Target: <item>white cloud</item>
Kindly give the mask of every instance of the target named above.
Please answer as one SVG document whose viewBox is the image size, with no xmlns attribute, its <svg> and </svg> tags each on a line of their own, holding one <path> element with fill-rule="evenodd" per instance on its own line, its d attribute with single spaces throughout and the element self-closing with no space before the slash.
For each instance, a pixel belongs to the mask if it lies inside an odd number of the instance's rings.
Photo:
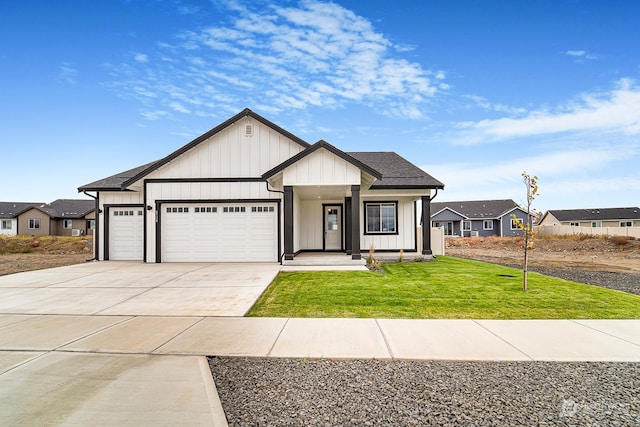
<svg viewBox="0 0 640 427">
<path fill-rule="evenodd" d="M 566 55 L 576 57 L 582 57 L 586 55 L 586 51 L 582 50 L 569 50 L 565 52 Z"/>
<path fill-rule="evenodd" d="M 443 71 L 432 72 L 398 55 L 405 51 L 376 30 L 370 21 L 335 3 L 312 0 L 305 0 L 295 5 L 284 7 L 262 3 L 225 2 L 228 24 L 187 31 L 177 36 L 175 43 L 159 42 L 161 61 L 153 61 L 145 54 L 135 55 L 136 78 L 126 80 L 118 85 L 126 90 L 133 82 L 146 82 L 146 92 L 159 94 L 159 100 L 171 96 L 166 89 L 167 84 L 181 87 L 188 98 L 195 99 L 203 106 L 220 99 L 242 99 L 268 108 L 292 108 L 303 109 L 313 106 L 335 108 L 354 102 L 367 104 L 377 112 L 395 117 L 414 119 L 423 117 L 427 101 L 438 92 L 448 88 Z M 209 87 L 206 95 L 201 91 L 202 87 Z M 184 98 L 166 101 L 184 102 Z M 153 63 L 153 67 L 145 67 L 146 63 Z"/>
<path fill-rule="evenodd" d="M 76 77 L 77 79 L 78 71 L 71 64 L 67 62 L 63 62 L 59 67 L 58 78 L 62 81 L 69 84 L 73 84 L 77 83 Z"/>
<path fill-rule="evenodd" d="M 144 63 L 148 62 L 148 55 L 140 53 L 136 53 L 134 57 L 134 60 L 138 62 Z"/>
<path fill-rule="evenodd" d="M 640 105 L 640 88 L 631 79 L 621 79 L 615 88 L 605 94 L 584 94 L 578 99 L 565 105 L 561 105 L 552 111 L 546 110 L 534 110 L 527 113 L 524 117 L 516 118 L 507 117 L 469 122 L 457 123 L 453 132 L 449 133 L 448 137 L 452 143 L 463 144 L 474 144 L 504 141 L 517 138 L 545 135 L 561 134 L 567 132 L 613 132 L 629 135 L 640 135 L 640 117 L 638 113 L 638 105 Z"/>
</svg>

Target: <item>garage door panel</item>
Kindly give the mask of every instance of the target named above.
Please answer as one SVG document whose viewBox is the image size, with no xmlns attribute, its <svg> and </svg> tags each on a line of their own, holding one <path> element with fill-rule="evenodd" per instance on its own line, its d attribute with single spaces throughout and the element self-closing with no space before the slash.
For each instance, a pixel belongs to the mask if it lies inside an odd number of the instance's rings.
<svg viewBox="0 0 640 427">
<path fill-rule="evenodd" d="M 131 207 L 111 207 L 109 210 L 109 260 L 136 260 L 138 261 L 143 259 L 143 222 L 144 216 L 142 207 L 133 208 Z"/>
<path fill-rule="evenodd" d="M 201 261 L 205 262 L 228 261 L 240 262 L 245 261 L 277 261 L 277 210 L 273 204 L 234 203 L 236 204 L 164 204 L 162 211 L 162 229 L 161 233 L 162 261 L 175 262 Z"/>
</svg>

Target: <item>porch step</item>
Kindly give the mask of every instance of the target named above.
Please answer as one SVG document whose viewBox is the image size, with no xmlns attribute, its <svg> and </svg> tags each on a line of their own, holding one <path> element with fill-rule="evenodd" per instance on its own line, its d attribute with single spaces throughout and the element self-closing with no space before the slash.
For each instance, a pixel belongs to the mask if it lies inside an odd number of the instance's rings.
<svg viewBox="0 0 640 427">
<path fill-rule="evenodd" d="M 352 260 L 351 255 L 341 254 L 310 253 L 297 254 L 293 260 L 282 260 L 282 266 L 364 266 L 367 261 L 363 258 L 359 260 Z"/>
</svg>

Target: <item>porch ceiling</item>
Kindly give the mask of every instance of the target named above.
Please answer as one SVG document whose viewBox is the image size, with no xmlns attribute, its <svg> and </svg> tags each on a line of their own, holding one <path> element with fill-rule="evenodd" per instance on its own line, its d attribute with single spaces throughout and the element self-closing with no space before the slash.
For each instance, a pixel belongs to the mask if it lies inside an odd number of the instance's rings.
<svg viewBox="0 0 640 427">
<path fill-rule="evenodd" d="M 310 185 L 308 186 L 294 186 L 294 192 L 303 200 L 341 200 L 351 195 L 350 185 L 334 186 L 328 186 Z"/>
</svg>

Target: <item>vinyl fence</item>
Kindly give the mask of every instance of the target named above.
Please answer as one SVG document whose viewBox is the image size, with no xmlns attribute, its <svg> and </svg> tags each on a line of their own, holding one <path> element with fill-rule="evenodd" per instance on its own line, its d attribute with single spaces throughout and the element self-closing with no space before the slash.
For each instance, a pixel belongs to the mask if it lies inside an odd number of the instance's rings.
<svg viewBox="0 0 640 427">
<path fill-rule="evenodd" d="M 438 255 L 442 256 L 445 255 L 445 241 L 444 228 L 440 227 L 431 227 L 431 247 L 433 255 Z M 423 247 L 422 244 L 422 232 L 421 227 L 418 227 L 416 232 L 417 232 L 418 253 L 421 253 Z"/>
<path fill-rule="evenodd" d="M 566 235 L 577 235 L 581 234 L 597 236 L 627 236 L 636 238 L 640 238 L 640 227 L 587 227 L 563 225 L 555 225 L 551 226 L 544 226 L 534 227 L 539 236 Z"/>
</svg>

